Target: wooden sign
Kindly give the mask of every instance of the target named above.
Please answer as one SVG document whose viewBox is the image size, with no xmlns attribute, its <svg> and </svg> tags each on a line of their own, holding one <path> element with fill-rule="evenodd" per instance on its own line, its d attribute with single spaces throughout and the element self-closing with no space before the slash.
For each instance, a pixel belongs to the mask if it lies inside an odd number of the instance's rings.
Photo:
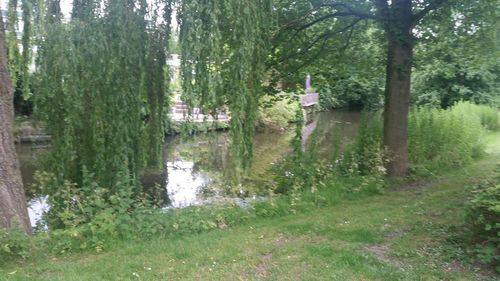
<svg viewBox="0 0 500 281">
<path fill-rule="evenodd" d="M 319 103 L 319 97 L 318 93 L 307 93 L 309 94 L 302 95 L 301 98 L 301 103 L 302 107 L 307 107 L 315 105 Z"/>
</svg>

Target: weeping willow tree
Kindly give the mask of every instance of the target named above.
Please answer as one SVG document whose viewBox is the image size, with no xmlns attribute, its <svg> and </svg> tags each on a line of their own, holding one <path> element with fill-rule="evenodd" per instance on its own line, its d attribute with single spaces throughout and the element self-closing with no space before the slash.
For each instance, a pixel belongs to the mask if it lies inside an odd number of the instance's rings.
<svg viewBox="0 0 500 281">
<path fill-rule="evenodd" d="M 68 180 L 79 186 L 91 182 L 109 190 L 108 195 L 115 195 L 128 188 L 133 192 L 141 192 L 137 173 L 148 163 L 158 164 L 161 157 L 160 149 L 163 138 L 162 122 L 164 118 L 163 109 L 167 87 L 164 68 L 167 49 L 165 43 L 169 34 L 170 1 L 155 1 L 154 5 L 166 7 L 161 20 L 145 0 L 110 0 L 105 2 L 85 0 L 74 2 L 71 23 L 61 23 L 59 1 L 48 1 L 44 40 L 40 46 L 38 61 L 38 87 L 40 94 L 36 96 L 36 109 L 41 119 L 46 122 L 48 133 L 53 137 L 48 170 L 54 173 L 59 183 Z M 154 143 L 154 149 L 147 148 Z"/>
<path fill-rule="evenodd" d="M 200 105 L 206 111 L 216 112 L 220 107 L 227 105 L 231 114 L 232 156 L 237 169 L 244 170 L 250 166 L 251 161 L 255 122 L 259 98 L 262 94 L 261 84 L 264 76 L 268 48 L 267 44 L 272 22 L 271 12 L 272 12 L 271 0 L 185 0 L 181 2 L 180 18 L 180 42 L 182 51 L 181 64 L 183 100 L 190 106 Z"/>
</svg>

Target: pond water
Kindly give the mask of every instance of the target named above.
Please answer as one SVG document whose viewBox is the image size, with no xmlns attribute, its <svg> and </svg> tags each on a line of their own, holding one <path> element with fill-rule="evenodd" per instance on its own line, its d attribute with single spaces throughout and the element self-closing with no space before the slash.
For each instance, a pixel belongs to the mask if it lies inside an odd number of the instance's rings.
<svg viewBox="0 0 500 281">
<path fill-rule="evenodd" d="M 296 130 L 292 126 L 285 131 L 258 131 L 255 136 L 254 145 L 254 156 L 251 169 L 243 184 L 239 185 L 232 184 L 231 177 L 232 166 L 229 154 L 229 132 L 218 132 L 199 134 L 192 136 L 173 136 L 167 137 L 164 148 L 164 169 L 157 171 L 147 171 L 142 173 L 141 180 L 145 187 L 150 187 L 156 184 L 165 189 L 167 201 L 166 208 L 179 208 L 194 205 L 199 205 L 228 200 L 235 200 L 240 202 L 246 198 L 259 198 L 268 194 L 267 185 L 272 167 L 291 152 L 290 143 Z M 354 137 L 358 129 L 360 117 L 359 112 L 333 111 L 317 113 L 312 121 L 321 137 L 317 148 L 321 157 L 328 157 L 335 138 L 340 138 L 342 143 L 346 143 Z M 30 186 L 33 181 L 33 174 L 36 169 L 37 157 L 45 150 L 46 146 L 30 145 L 17 145 L 17 150 L 21 165 L 21 170 L 25 186 Z M 37 221 L 47 208 L 44 198 L 30 198 L 30 216 L 33 222 Z"/>
</svg>

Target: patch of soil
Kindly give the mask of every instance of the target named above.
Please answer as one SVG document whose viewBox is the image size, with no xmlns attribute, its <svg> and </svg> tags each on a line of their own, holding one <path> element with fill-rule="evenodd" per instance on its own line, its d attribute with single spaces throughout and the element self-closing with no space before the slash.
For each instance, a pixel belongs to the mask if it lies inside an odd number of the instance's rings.
<svg viewBox="0 0 500 281">
<path fill-rule="evenodd" d="M 258 276 L 262 278 L 266 278 L 268 274 L 268 269 L 271 264 L 271 261 L 273 256 L 273 252 L 282 247 L 287 243 L 290 241 L 285 237 L 283 233 L 279 233 L 278 237 L 272 243 L 273 247 L 270 251 L 262 255 L 261 260 L 261 262 L 256 266 L 255 271 L 255 272 Z"/>
<path fill-rule="evenodd" d="M 280 248 L 284 246 L 288 241 L 284 236 L 282 233 L 280 233 L 277 239 L 273 242 L 273 246 L 277 248 Z"/>
<path fill-rule="evenodd" d="M 266 278 L 268 273 L 268 270 L 267 270 L 273 256 L 273 253 L 271 252 L 270 252 L 263 254 L 261 263 L 256 266 L 255 271 L 258 276 L 262 278 Z"/>
<path fill-rule="evenodd" d="M 398 231 L 394 232 L 392 232 L 387 234 L 385 238 L 385 242 L 381 244 L 372 245 L 364 247 L 365 250 L 375 256 L 379 261 L 400 267 L 401 263 L 390 257 L 390 242 L 402 236 L 405 233 Z"/>
<path fill-rule="evenodd" d="M 406 182 L 395 186 L 390 188 L 389 190 L 392 191 L 405 191 L 423 189 L 428 188 L 434 185 L 437 182 L 434 180 L 416 180 L 418 181 Z"/>
<path fill-rule="evenodd" d="M 381 261 L 388 262 L 389 260 L 388 255 L 389 249 L 388 245 L 384 244 L 380 244 L 382 245 L 374 245 L 365 247 L 366 250 L 370 253 L 374 255 Z"/>
</svg>

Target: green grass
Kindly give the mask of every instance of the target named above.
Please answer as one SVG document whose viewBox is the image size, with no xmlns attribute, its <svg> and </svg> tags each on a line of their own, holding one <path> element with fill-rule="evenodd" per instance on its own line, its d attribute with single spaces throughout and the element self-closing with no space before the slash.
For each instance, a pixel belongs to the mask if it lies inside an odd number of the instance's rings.
<svg viewBox="0 0 500 281">
<path fill-rule="evenodd" d="M 257 220 L 238 227 L 217 230 L 195 235 L 130 243 L 121 242 L 101 253 L 86 253 L 62 255 L 53 255 L 40 250 L 27 260 L 0 265 L 0 280 L 220 280 L 481 280 L 493 280 L 495 276 L 485 276 L 483 271 L 467 263 L 460 248 L 448 241 L 463 222 L 463 206 L 467 192 L 466 186 L 479 180 L 494 170 L 496 164 L 500 163 L 500 132 L 487 135 L 489 155 L 471 165 L 445 174 L 432 181 L 375 196 L 354 200 L 342 200 L 334 206 L 315 209 L 308 212 L 276 218 Z"/>
</svg>

